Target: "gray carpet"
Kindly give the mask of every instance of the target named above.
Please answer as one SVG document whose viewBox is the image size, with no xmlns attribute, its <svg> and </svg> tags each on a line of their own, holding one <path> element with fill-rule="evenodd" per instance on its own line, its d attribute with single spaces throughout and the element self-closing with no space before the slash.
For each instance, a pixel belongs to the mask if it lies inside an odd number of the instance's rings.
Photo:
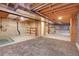
<svg viewBox="0 0 79 59">
<path fill-rule="evenodd" d="M 73 45 L 69 42 L 67 42 L 59 40 L 52 39 L 40 37 L 35 39 L 34 39 L 22 42 L 7 46 L 1 47 L 0 48 L 0 55 L 3 56 L 78 56 L 79 54 L 79 53 L 75 45 Z"/>
</svg>

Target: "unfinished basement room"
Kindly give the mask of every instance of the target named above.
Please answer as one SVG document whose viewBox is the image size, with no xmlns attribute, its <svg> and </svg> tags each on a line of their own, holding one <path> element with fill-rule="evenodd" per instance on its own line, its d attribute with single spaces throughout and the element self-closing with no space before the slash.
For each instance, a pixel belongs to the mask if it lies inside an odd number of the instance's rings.
<svg viewBox="0 0 79 59">
<path fill-rule="evenodd" d="M 79 56 L 79 4 L 77 3 L 0 3 L 0 56 Z"/>
</svg>

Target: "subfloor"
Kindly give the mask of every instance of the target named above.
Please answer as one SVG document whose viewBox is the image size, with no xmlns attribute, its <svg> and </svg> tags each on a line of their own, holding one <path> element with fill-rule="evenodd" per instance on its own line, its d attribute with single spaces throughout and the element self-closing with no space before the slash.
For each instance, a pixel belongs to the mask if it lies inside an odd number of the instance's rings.
<svg viewBox="0 0 79 59">
<path fill-rule="evenodd" d="M 79 53 L 75 45 L 73 45 L 69 42 L 65 41 L 52 39 L 41 37 L 37 38 L 31 40 L 28 40 L 14 44 L 6 46 L 0 47 L 0 55 L 3 56 L 79 56 Z"/>
</svg>

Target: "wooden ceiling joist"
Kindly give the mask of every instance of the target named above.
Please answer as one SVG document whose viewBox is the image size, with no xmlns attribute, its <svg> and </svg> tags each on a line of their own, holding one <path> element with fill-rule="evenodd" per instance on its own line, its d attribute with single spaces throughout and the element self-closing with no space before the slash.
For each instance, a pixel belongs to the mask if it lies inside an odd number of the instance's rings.
<svg viewBox="0 0 79 59">
<path fill-rule="evenodd" d="M 45 9 L 44 9 L 38 12 L 48 12 L 53 10 L 54 9 L 59 8 L 63 6 L 67 5 L 69 4 L 52 4 L 54 5 L 51 4 L 50 6 Z"/>
<path fill-rule="evenodd" d="M 75 3 L 73 4 L 73 3 L 29 3 L 29 5 L 26 4 L 24 4 L 22 6 L 25 5 L 26 7 L 21 7 L 21 5 L 20 6 L 18 6 L 18 9 L 22 9 L 23 11 L 26 11 L 29 12 L 30 11 L 31 14 L 32 14 L 32 12 L 35 13 L 36 16 L 37 14 L 43 17 L 48 19 L 49 20 L 53 21 L 54 23 L 58 23 L 60 21 L 57 19 L 59 16 L 63 16 L 63 19 L 60 22 L 64 23 L 65 24 L 66 23 L 66 24 L 69 23 L 69 21 L 72 14 L 74 14 L 77 13 L 79 11 L 79 4 L 78 3 Z M 32 18 L 33 19 L 32 17 L 24 15 L 24 13 L 23 14 L 18 14 L 18 13 L 16 13 L 17 10 L 15 12 L 13 11 L 11 12 L 11 14 L 17 15 L 17 16 L 26 17 L 31 19 Z M 7 11 L 9 13 L 11 10 L 9 11 L 8 10 L 4 10 L 0 8 L 1 11 Z M 13 8 L 16 8 L 16 5 L 14 3 L 13 6 L 12 6 Z M 29 7 L 29 5 L 30 5 L 31 8 L 26 8 Z M 3 8 L 7 8 L 7 6 Z M 15 7 L 13 7 L 14 5 Z M 11 4 L 10 7 L 11 7 Z M 28 11 L 28 10 L 30 10 Z M 0 6 L 1 6 L 1 5 Z M 26 6 L 27 5 L 27 6 Z M 9 7 L 9 6 L 8 6 Z M 33 15 L 34 15 L 34 14 Z M 34 19 L 35 19 L 35 18 Z"/>
<path fill-rule="evenodd" d="M 70 21 L 70 19 L 71 15 L 77 13 L 79 10 L 79 4 L 74 3 L 76 4 L 71 3 L 65 4 L 66 3 L 61 4 L 63 3 L 59 4 L 52 4 L 54 5 L 50 4 L 50 6 L 48 6 L 37 11 L 39 13 L 51 19 L 56 22 L 58 22 L 58 19 L 56 19 L 60 16 L 63 16 L 64 18 L 64 20 L 63 18 L 61 22 L 64 23 L 69 23 Z"/>
<path fill-rule="evenodd" d="M 30 6 L 32 7 L 31 10 L 33 10 L 44 4 L 45 3 L 40 4 L 42 3 L 39 4 L 35 4 L 35 3 Z"/>
<path fill-rule="evenodd" d="M 72 7 L 73 8 L 69 8 L 60 10 L 54 11 L 55 12 L 51 11 L 47 13 L 41 13 L 44 14 L 52 14 L 50 13 L 54 14 L 54 12 L 56 13 L 55 14 L 63 13 L 64 11 L 64 14 L 72 11 L 73 12 L 78 11 L 79 9 Z"/>
<path fill-rule="evenodd" d="M 47 6 L 43 7 L 38 10 L 35 10 L 39 12 L 41 12 L 39 11 L 46 10 L 48 8 L 53 5 L 58 5 L 56 3 L 50 4 L 52 3 L 48 4 Z"/>
<path fill-rule="evenodd" d="M 31 10 L 37 11 L 42 8 L 47 6 L 49 4 L 45 4 L 41 5 L 38 7 L 34 9 Z"/>
<path fill-rule="evenodd" d="M 49 9 L 51 10 L 45 11 L 44 10 L 40 12 L 45 13 L 46 13 L 50 12 L 54 10 L 55 11 L 61 11 L 65 9 L 69 9 L 78 5 L 79 4 L 68 4 L 68 5 L 57 7 L 59 8 L 55 7 L 56 8 L 53 7 Z"/>
</svg>

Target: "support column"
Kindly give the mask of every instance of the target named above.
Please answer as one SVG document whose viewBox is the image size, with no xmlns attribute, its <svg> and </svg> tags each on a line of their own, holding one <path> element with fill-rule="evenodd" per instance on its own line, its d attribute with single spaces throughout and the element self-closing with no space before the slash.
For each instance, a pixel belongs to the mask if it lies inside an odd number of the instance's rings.
<svg viewBox="0 0 79 59">
<path fill-rule="evenodd" d="M 42 17 L 41 18 L 41 36 L 44 36 L 45 35 L 44 31 L 45 33 L 45 24 L 46 23 L 42 22 L 46 20 Z"/>
<path fill-rule="evenodd" d="M 77 15 L 77 40 L 76 45 L 79 51 L 79 12 Z"/>
<path fill-rule="evenodd" d="M 50 33 L 50 29 L 49 24 L 48 22 L 48 35 Z"/>
<path fill-rule="evenodd" d="M 38 36 L 38 21 L 35 20 L 35 30 L 36 28 L 35 32 L 35 36 Z"/>
<path fill-rule="evenodd" d="M 76 15 L 72 15 L 72 18 L 70 20 L 70 27 L 71 37 L 71 41 L 72 43 L 76 43 L 77 37 L 77 20 Z"/>
</svg>

